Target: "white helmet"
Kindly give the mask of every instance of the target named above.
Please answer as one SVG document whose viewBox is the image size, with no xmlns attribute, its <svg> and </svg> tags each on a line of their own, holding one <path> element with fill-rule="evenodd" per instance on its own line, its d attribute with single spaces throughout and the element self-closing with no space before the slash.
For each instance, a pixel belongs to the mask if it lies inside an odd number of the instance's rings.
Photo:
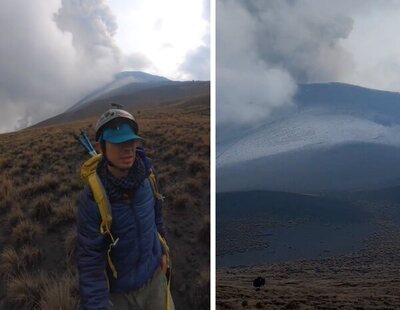
<svg viewBox="0 0 400 310">
<path fill-rule="evenodd" d="M 96 141 L 98 141 L 103 131 L 111 121 L 118 119 L 122 119 L 127 121 L 127 123 L 131 125 L 135 133 L 138 134 L 138 126 L 136 121 L 132 114 L 126 111 L 125 110 L 112 108 L 102 114 L 96 124 Z"/>
</svg>

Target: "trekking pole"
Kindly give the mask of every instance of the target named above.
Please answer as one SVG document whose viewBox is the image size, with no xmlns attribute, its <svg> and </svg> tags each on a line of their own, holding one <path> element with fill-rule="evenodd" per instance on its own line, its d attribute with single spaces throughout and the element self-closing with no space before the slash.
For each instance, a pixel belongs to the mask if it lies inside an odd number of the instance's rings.
<svg viewBox="0 0 400 310">
<path fill-rule="evenodd" d="M 92 155 L 92 150 L 90 146 L 89 146 L 87 142 L 82 135 L 79 135 L 79 141 L 80 141 L 82 145 L 89 154 Z"/>
<path fill-rule="evenodd" d="M 88 153 L 90 155 L 93 157 L 93 156 L 97 155 L 97 153 L 94 148 L 86 134 L 81 130 L 81 134 L 79 136 L 75 134 L 73 134 L 73 135 L 77 141 L 78 140 L 80 143 Z"/>
<path fill-rule="evenodd" d="M 86 144 L 87 143 L 84 143 L 81 139 L 81 137 L 74 133 L 72 134 L 76 141 L 78 141 L 81 146 L 84 146 L 82 147 L 86 150 L 85 151 L 89 152 L 88 151 Z"/>
<path fill-rule="evenodd" d="M 89 150 L 89 154 L 92 156 L 95 156 L 97 153 L 94 148 L 91 142 L 86 133 L 82 129 L 81 132 L 81 138 L 82 136 L 85 142 L 86 140 L 87 147 L 88 145 L 90 152 Z"/>
</svg>

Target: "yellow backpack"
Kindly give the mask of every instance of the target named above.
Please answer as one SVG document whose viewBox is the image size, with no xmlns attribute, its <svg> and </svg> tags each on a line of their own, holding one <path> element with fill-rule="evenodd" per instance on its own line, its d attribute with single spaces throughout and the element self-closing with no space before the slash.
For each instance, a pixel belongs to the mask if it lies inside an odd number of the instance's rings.
<svg viewBox="0 0 400 310">
<path fill-rule="evenodd" d="M 85 183 L 89 185 L 93 194 L 95 200 L 98 206 L 101 217 L 100 232 L 103 235 L 109 235 L 111 242 L 107 253 L 107 257 L 110 268 L 112 271 L 114 278 L 117 278 L 117 271 L 111 260 L 110 254 L 112 247 L 116 245 L 119 239 L 114 237 L 111 232 L 112 218 L 111 206 L 104 188 L 98 175 L 96 172 L 97 165 L 103 156 L 100 154 L 96 154 L 84 163 L 81 168 L 81 176 Z M 159 192 L 157 184 L 156 175 L 151 167 L 149 178 L 155 198 L 159 200 L 163 200 L 163 196 Z M 169 249 L 165 239 L 158 233 L 159 239 L 164 251 L 163 251 L 167 256 L 167 262 L 169 266 L 168 286 L 170 284 L 171 262 L 170 260 Z"/>
</svg>

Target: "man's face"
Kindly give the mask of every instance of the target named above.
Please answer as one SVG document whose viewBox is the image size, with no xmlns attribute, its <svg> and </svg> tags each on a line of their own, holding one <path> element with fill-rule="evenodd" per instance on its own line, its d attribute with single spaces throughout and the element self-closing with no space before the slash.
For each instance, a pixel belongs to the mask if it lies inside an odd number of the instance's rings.
<svg viewBox="0 0 400 310">
<path fill-rule="evenodd" d="M 107 141 L 105 147 L 107 159 L 117 168 L 121 170 L 129 170 L 132 166 L 135 160 L 136 150 L 137 145 L 136 141 L 133 140 L 118 144 L 113 144 Z"/>
</svg>

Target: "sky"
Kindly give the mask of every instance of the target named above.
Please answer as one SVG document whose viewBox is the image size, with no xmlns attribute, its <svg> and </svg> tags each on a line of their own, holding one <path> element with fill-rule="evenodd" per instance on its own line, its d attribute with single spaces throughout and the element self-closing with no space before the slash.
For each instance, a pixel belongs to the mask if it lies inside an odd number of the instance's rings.
<svg viewBox="0 0 400 310">
<path fill-rule="evenodd" d="M 227 130 L 230 126 L 245 127 L 260 123 L 269 118 L 274 111 L 293 105 L 293 98 L 300 83 L 331 82 L 343 82 L 378 89 L 400 92 L 400 40 L 398 34 L 400 27 L 400 0 L 267 0 L 240 1 L 236 0 L 218 0 L 216 8 L 216 86 L 217 128 Z"/>
<path fill-rule="evenodd" d="M 0 114 L 0 133 L 18 130 L 64 111 L 90 92 L 112 80 L 115 73 L 128 70 L 137 70 L 166 77 L 173 80 L 210 80 L 210 27 L 209 0 L 168 0 L 47 0 L 1 0 L 0 6 L 0 103 L 2 110 Z"/>
</svg>

